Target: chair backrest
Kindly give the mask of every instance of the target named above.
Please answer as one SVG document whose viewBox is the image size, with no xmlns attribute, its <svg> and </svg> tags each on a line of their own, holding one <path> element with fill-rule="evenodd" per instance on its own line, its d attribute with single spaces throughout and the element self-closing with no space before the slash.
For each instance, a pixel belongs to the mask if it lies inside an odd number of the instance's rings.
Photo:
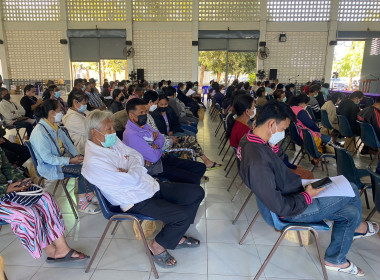
<svg viewBox="0 0 380 280">
<path fill-rule="evenodd" d="M 25 145 L 28 149 L 30 153 L 32 160 L 33 164 L 35 168 L 36 174 L 37 172 L 38 177 L 41 177 L 39 173 L 38 172 L 38 163 L 35 153 L 34 153 L 32 145 L 30 141 L 25 141 L 24 143 Z"/>
<path fill-rule="evenodd" d="M 306 108 L 306 110 L 309 114 L 314 122 L 318 121 L 317 120 L 313 111 L 311 107 L 310 106 L 306 106 L 305 110 Z"/>
<path fill-rule="evenodd" d="M 299 132 L 295 123 L 293 122 L 291 122 L 289 128 L 289 132 L 291 140 L 291 141 L 297 145 L 302 147 L 303 145 L 303 141 L 299 134 Z"/>
<path fill-rule="evenodd" d="M 328 118 L 328 114 L 326 110 L 321 110 L 321 122 L 324 127 L 331 130 L 332 128 L 333 130 L 333 128 Z"/>
<path fill-rule="evenodd" d="M 303 140 L 304 145 L 303 146 L 309 155 L 314 158 L 318 158 L 322 155 L 318 152 L 318 150 L 313 137 L 311 133 L 308 129 L 302 128 Z"/>
<path fill-rule="evenodd" d="M 2 220 L 0 220 L 0 226 L 7 225 L 8 225 L 8 223 Z"/>
<path fill-rule="evenodd" d="M 373 201 L 378 212 L 380 212 L 380 194 L 379 190 L 380 186 L 380 175 L 374 172 L 369 168 L 368 169 L 371 179 L 372 192 L 373 196 Z"/>
<path fill-rule="evenodd" d="M 372 125 L 368 123 L 365 123 L 358 121 L 361 131 L 361 139 L 364 144 L 374 149 L 376 149 L 380 148 L 380 144 L 378 138 Z"/>
<path fill-rule="evenodd" d="M 220 104 L 215 102 L 215 108 L 217 111 L 221 111 L 221 109 Z"/>
<path fill-rule="evenodd" d="M 342 115 L 337 115 L 339 126 L 339 132 L 345 137 L 353 137 L 355 136 L 352 131 L 351 127 L 346 116 Z"/>
<path fill-rule="evenodd" d="M 335 151 L 337 168 L 337 175 L 342 175 L 349 181 L 355 184 L 360 188 L 364 185 L 361 183 L 359 174 L 356 167 L 353 159 L 350 153 L 346 150 L 342 148 L 336 147 L 334 147 Z"/>
</svg>

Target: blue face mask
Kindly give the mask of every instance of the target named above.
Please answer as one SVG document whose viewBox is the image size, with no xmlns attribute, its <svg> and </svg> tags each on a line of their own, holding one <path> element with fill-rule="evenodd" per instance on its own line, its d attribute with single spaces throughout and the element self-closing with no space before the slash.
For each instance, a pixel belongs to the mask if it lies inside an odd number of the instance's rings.
<svg viewBox="0 0 380 280">
<path fill-rule="evenodd" d="M 98 132 L 105 136 L 105 142 L 101 142 L 102 146 L 108 148 L 114 146 L 117 140 L 117 136 L 116 133 L 108 134 L 104 134 L 99 131 Z"/>
<path fill-rule="evenodd" d="M 115 86 L 115 89 L 118 89 L 118 86 Z"/>
<path fill-rule="evenodd" d="M 84 113 L 86 111 L 87 107 L 87 105 L 81 105 L 80 109 L 79 107 L 78 110 L 79 112 Z"/>
<path fill-rule="evenodd" d="M 85 91 L 86 90 L 86 86 L 83 86 L 82 89 L 82 91 Z"/>
<path fill-rule="evenodd" d="M 55 97 L 58 98 L 62 95 L 61 94 L 60 91 L 56 91 L 58 92 L 55 92 Z"/>
</svg>

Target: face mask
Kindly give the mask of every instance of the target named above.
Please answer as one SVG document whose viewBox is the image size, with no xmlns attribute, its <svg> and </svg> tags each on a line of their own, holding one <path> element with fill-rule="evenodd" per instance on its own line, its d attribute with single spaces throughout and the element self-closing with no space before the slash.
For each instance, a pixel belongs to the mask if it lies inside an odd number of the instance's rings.
<svg viewBox="0 0 380 280">
<path fill-rule="evenodd" d="M 63 115 L 63 113 L 61 112 L 57 113 L 56 112 L 55 119 L 55 123 L 57 123 L 61 122 Z"/>
<path fill-rule="evenodd" d="M 106 135 L 97 130 L 100 133 L 105 136 L 105 142 L 101 142 L 102 146 L 108 148 L 114 146 L 117 140 L 117 136 L 116 133 L 108 134 L 106 134 Z"/>
<path fill-rule="evenodd" d="M 284 103 L 287 101 L 287 97 L 285 97 L 282 99 L 282 103 L 283 101 Z"/>
<path fill-rule="evenodd" d="M 197 90 L 199 88 L 196 86 L 194 86 L 194 89 Z"/>
<path fill-rule="evenodd" d="M 318 93 L 313 96 L 315 97 L 319 96 L 318 95 Z"/>
<path fill-rule="evenodd" d="M 78 110 L 79 112 L 84 113 L 86 111 L 87 107 L 87 105 L 81 105 L 80 109 L 79 107 Z"/>
<path fill-rule="evenodd" d="M 116 85 L 114 89 L 118 89 L 118 85 L 117 87 Z"/>
<path fill-rule="evenodd" d="M 149 110 L 151 112 L 155 111 L 157 109 L 157 105 L 155 104 L 151 106 Z"/>
<path fill-rule="evenodd" d="M 2 98 L 5 100 L 9 101 L 10 99 L 10 94 L 8 93 Z"/>
<path fill-rule="evenodd" d="M 144 126 L 147 122 L 147 114 L 143 115 L 139 115 L 138 118 L 137 125 L 142 126 Z"/>
<path fill-rule="evenodd" d="M 225 92 L 225 90 L 221 90 L 221 93 L 224 94 Z"/>
<path fill-rule="evenodd" d="M 55 97 L 58 98 L 62 95 L 61 94 L 60 91 L 56 91 L 58 92 L 55 92 Z"/>
<path fill-rule="evenodd" d="M 274 134 L 271 132 L 272 134 L 268 142 L 272 145 L 276 145 L 278 143 L 283 139 L 285 138 L 285 130 L 281 131 L 283 132 L 278 132 L 277 129 L 277 124 L 276 127 L 276 132 Z"/>
<path fill-rule="evenodd" d="M 86 89 L 86 87 L 84 85 L 82 88 L 82 91 L 85 91 Z"/>
<path fill-rule="evenodd" d="M 119 102 L 123 102 L 125 99 L 125 97 L 123 96 L 119 98 Z"/>
<path fill-rule="evenodd" d="M 250 119 L 253 119 L 256 115 L 256 107 L 253 111 L 253 115 L 250 116 Z"/>
<path fill-rule="evenodd" d="M 124 87 L 120 87 L 120 90 L 124 90 Z"/>
<path fill-rule="evenodd" d="M 162 112 L 166 112 L 167 108 L 168 107 L 158 107 L 159 111 Z"/>
</svg>

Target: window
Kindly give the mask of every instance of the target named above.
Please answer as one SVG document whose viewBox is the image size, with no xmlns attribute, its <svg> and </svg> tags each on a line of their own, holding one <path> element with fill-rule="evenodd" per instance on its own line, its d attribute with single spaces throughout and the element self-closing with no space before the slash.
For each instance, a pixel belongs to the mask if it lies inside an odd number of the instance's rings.
<svg viewBox="0 0 380 280">
<path fill-rule="evenodd" d="M 260 1 L 220 1 L 216 0 L 214 1 L 199 1 L 199 21 L 205 21 L 209 22 L 218 21 L 243 22 L 252 21 L 260 21 Z"/>
<path fill-rule="evenodd" d="M 67 0 L 67 16 L 69 21 L 76 22 L 119 22 L 126 21 L 126 14 L 127 0 Z"/>
<path fill-rule="evenodd" d="M 147 22 L 151 21 L 156 22 L 165 22 L 192 21 L 192 1 L 170 0 L 165 1 L 151 0 L 133 0 L 133 21 Z"/>
<path fill-rule="evenodd" d="M 330 10 L 331 0 L 319 0 L 309 1 L 295 0 L 291 1 L 283 0 L 268 0 L 267 5 L 268 21 L 283 22 L 316 22 L 329 21 L 330 15 Z"/>
<path fill-rule="evenodd" d="M 38 22 L 45 21 L 59 21 L 60 15 L 60 0 L 37 0 L 39 1 L 31 0 L 3 0 L 3 15 L 5 21 L 34 21 Z"/>
<path fill-rule="evenodd" d="M 380 1 L 376 0 L 364 0 L 360 1 L 346 0 L 340 0 L 339 7 L 338 17 L 338 21 L 349 22 L 360 22 L 380 21 Z"/>
</svg>

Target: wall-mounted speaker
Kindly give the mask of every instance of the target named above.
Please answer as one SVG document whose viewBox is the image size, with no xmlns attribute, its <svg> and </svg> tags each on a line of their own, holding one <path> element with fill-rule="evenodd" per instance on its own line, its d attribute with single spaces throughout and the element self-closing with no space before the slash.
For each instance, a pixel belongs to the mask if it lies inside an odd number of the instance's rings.
<svg viewBox="0 0 380 280">
<path fill-rule="evenodd" d="M 141 80 L 140 81 L 144 80 L 144 69 L 137 69 L 137 80 Z"/>
<path fill-rule="evenodd" d="M 330 41 L 329 44 L 330 46 L 334 46 L 337 45 L 337 41 Z"/>
<path fill-rule="evenodd" d="M 277 69 L 270 69 L 269 76 L 269 80 L 273 80 L 277 79 Z"/>
<path fill-rule="evenodd" d="M 62 44 L 68 44 L 68 40 L 64 39 L 61 39 L 60 42 Z"/>
<path fill-rule="evenodd" d="M 4 44 L 4 41 L 2 40 L 0 40 L 0 44 Z"/>
<path fill-rule="evenodd" d="M 127 41 L 124 43 L 128 46 L 132 46 L 132 41 Z"/>
<path fill-rule="evenodd" d="M 259 47 L 266 47 L 266 42 L 265 41 L 261 41 L 260 43 L 259 41 Z"/>
<path fill-rule="evenodd" d="M 192 46 L 198 46 L 198 41 L 192 41 Z"/>
</svg>

